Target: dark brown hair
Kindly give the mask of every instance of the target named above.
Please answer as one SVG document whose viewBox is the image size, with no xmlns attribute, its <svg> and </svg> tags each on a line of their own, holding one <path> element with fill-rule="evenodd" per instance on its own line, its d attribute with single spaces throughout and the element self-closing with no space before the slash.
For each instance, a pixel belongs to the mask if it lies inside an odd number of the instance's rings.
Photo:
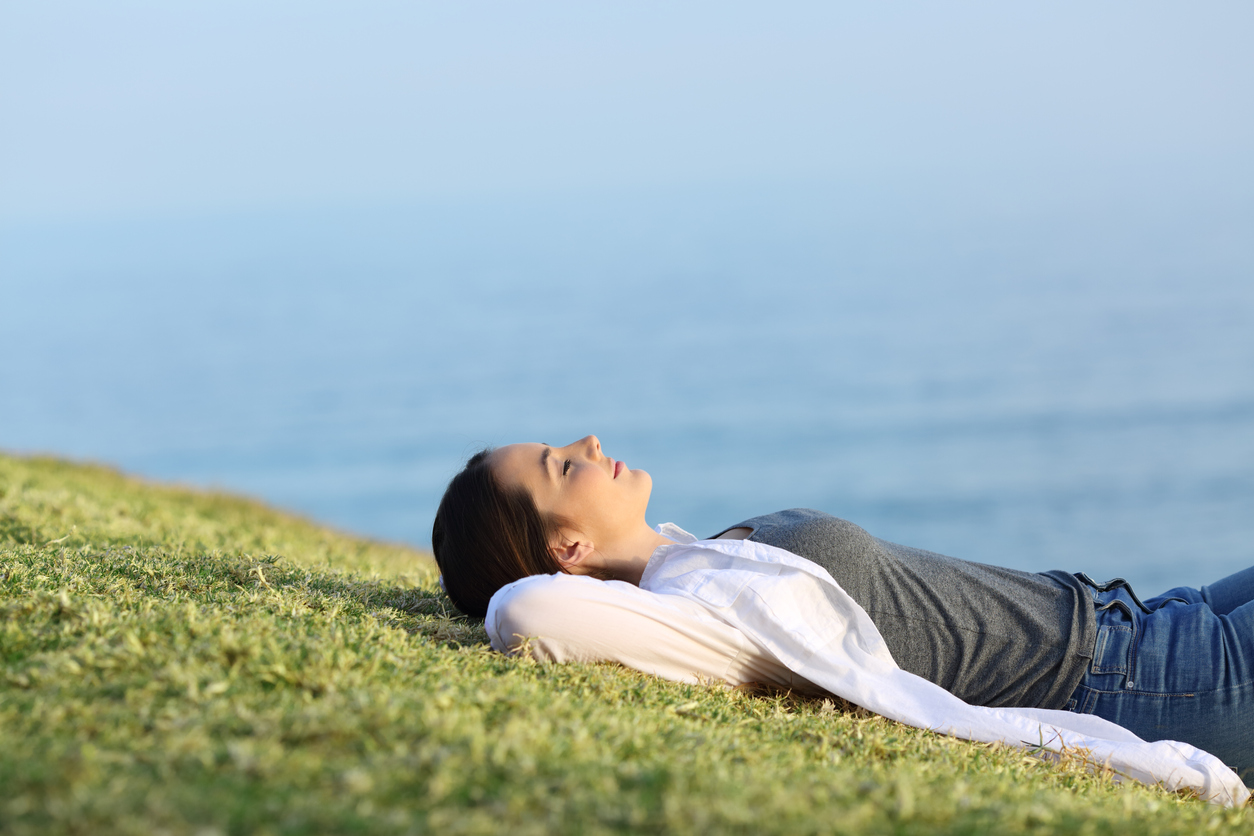
<svg viewBox="0 0 1254 836">
<path fill-rule="evenodd" d="M 500 484 L 488 462 L 490 448 L 474 454 L 463 469 L 450 481 L 435 515 L 432 532 L 432 547 L 447 594 L 457 608 L 470 616 L 483 617 L 493 594 L 506 584 L 531 575 L 564 572 L 564 568 L 549 550 L 549 545 L 565 521 L 541 514 L 530 494 L 521 488 L 507 488 Z"/>
</svg>

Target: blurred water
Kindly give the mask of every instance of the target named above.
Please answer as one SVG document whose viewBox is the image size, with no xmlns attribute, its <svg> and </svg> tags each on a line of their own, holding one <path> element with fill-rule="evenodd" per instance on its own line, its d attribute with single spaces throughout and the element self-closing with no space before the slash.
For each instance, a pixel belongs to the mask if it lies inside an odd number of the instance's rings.
<svg viewBox="0 0 1254 836">
<path fill-rule="evenodd" d="M 706 535 L 751 515 L 793 506 L 816 507 L 856 521 L 878 536 L 972 559 L 1031 569 L 1061 568 L 1128 577 L 1148 594 L 1177 583 L 1205 581 L 1254 562 L 1254 208 L 1244 198 L 1161 201 L 1149 193 L 1038 201 L 1026 209 L 951 192 L 931 199 L 834 187 L 555 198 L 11 226 L 0 231 L 0 447 L 104 460 L 149 476 L 244 491 L 347 529 L 423 545 L 444 483 L 477 446 L 529 439 L 561 443 L 594 431 L 610 454 L 654 475 L 650 522 L 671 520 Z"/>
</svg>

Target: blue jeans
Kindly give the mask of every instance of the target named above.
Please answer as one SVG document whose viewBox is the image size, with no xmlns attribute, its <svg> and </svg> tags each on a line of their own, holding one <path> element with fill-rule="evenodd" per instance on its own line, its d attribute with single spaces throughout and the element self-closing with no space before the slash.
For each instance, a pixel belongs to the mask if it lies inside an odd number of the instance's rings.
<svg viewBox="0 0 1254 836">
<path fill-rule="evenodd" d="M 1093 661 L 1065 708 L 1072 711 L 1104 717 L 1149 741 L 1164 739 L 1184 741 L 1212 753 L 1235 769 L 1247 786 L 1254 786 L 1254 570 L 1253 566 L 1200 589 L 1178 587 L 1142 603 L 1122 580 L 1099 585 L 1084 575 L 1077 575 L 1092 588 L 1098 628 Z"/>
</svg>

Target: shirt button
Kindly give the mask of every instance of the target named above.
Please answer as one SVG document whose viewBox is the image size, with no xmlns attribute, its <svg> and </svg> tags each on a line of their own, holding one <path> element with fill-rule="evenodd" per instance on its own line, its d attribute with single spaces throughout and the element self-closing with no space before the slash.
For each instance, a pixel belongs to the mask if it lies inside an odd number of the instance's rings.
<svg viewBox="0 0 1254 836">
<path fill-rule="evenodd" d="M 1133 681 L 1129 680 L 1126 684 L 1126 688 L 1131 689 L 1135 687 L 1135 683 Z"/>
</svg>

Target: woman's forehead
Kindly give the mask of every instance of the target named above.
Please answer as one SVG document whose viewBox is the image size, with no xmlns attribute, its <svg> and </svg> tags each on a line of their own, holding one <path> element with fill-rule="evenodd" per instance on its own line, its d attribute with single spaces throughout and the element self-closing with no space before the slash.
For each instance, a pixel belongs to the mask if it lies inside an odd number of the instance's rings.
<svg viewBox="0 0 1254 836">
<path fill-rule="evenodd" d="M 544 476 L 547 455 L 551 454 L 551 446 L 540 443 L 516 443 L 497 448 L 488 457 L 490 467 L 502 479 L 511 483 L 518 483 Z"/>
</svg>

